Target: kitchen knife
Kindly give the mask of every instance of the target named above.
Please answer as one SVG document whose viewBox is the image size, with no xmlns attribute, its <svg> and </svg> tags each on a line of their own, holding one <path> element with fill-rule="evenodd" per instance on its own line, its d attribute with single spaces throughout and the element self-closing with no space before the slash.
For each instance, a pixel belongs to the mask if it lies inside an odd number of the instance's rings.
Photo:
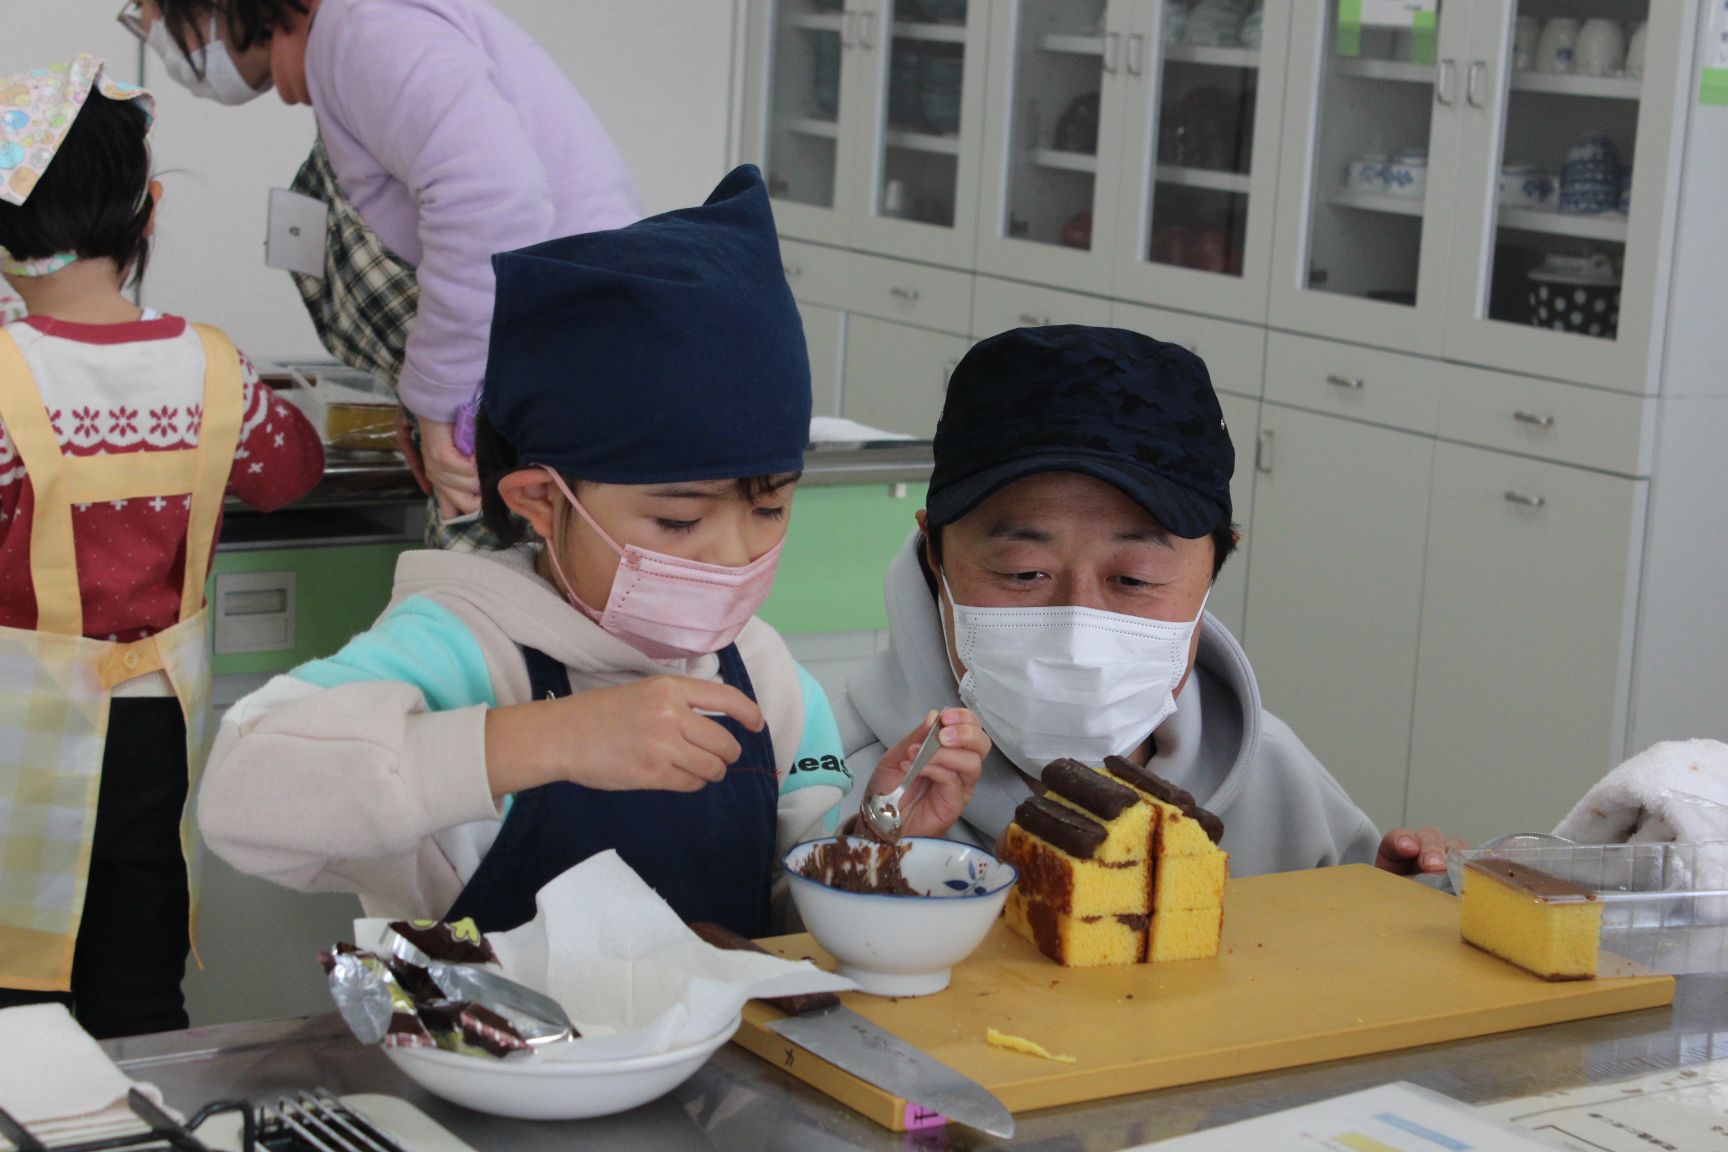
<svg viewBox="0 0 1728 1152">
<path fill-rule="evenodd" d="M 765 1000 L 788 1015 L 767 1025 L 773 1031 L 817 1056 L 884 1091 L 945 1118 L 1004 1139 L 1012 1137 L 1015 1125 L 1012 1115 L 988 1090 L 846 1007 L 833 992 Z M 764 952 L 757 944 L 718 924 L 692 923 L 691 930 L 712 946 L 726 950 Z"/>
</svg>

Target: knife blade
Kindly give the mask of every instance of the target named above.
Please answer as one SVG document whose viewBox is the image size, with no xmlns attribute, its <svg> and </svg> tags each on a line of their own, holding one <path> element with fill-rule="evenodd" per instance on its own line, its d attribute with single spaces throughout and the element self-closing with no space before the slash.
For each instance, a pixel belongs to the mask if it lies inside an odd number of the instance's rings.
<svg viewBox="0 0 1728 1152">
<path fill-rule="evenodd" d="M 771 1030 L 824 1060 L 890 1094 L 947 1119 L 1007 1140 L 1015 1133 L 1014 1117 L 990 1091 L 848 1008 L 832 992 L 765 1000 L 788 1015 L 767 1025 Z M 755 943 L 718 924 L 698 923 L 690 926 L 706 943 L 725 950 L 767 952 Z"/>
</svg>

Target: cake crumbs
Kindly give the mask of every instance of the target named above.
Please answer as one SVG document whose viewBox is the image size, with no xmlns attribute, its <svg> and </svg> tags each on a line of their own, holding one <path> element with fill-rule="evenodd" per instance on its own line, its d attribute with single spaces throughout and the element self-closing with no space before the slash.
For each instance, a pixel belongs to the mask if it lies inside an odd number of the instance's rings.
<svg viewBox="0 0 1728 1152">
<path fill-rule="evenodd" d="M 1074 1056 L 1051 1053 L 1048 1049 L 1032 1040 L 1004 1033 L 992 1027 L 987 1027 L 986 1041 L 988 1045 L 1038 1057 L 1050 1061 L 1068 1064 L 1076 1064 L 1078 1060 Z"/>
</svg>

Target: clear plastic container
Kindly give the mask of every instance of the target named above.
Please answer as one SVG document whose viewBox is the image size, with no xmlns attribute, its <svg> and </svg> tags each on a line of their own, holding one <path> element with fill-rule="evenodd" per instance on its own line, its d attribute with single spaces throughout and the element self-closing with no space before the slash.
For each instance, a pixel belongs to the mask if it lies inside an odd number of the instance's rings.
<svg viewBox="0 0 1728 1152">
<path fill-rule="evenodd" d="M 1591 889 L 1603 904 L 1598 975 L 1614 976 L 1662 973 L 1678 974 L 1728 971 L 1728 842 L 1664 844 L 1580 845 L 1557 841 L 1539 846 L 1504 846 L 1453 852 L 1447 861 L 1457 889 L 1464 863 L 1479 859 L 1505 859 Z"/>
<path fill-rule="evenodd" d="M 304 386 L 282 392 L 283 397 L 296 404 L 315 426 L 331 449 L 364 452 L 396 452 L 396 426 L 399 403 L 390 385 L 371 374 L 333 365 L 295 365 L 282 370 Z"/>
</svg>

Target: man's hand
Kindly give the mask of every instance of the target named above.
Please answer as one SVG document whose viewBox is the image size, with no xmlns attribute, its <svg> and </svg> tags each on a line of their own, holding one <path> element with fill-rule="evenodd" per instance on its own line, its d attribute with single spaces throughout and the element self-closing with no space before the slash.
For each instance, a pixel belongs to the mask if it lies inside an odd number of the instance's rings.
<svg viewBox="0 0 1728 1152">
<path fill-rule="evenodd" d="M 1447 837 L 1437 828 L 1425 827 L 1415 832 L 1405 828 L 1396 829 L 1386 834 L 1381 841 L 1375 863 L 1376 867 L 1400 875 L 1430 874 L 1444 872 L 1447 852 L 1453 849 L 1466 849 L 1471 846 L 1463 840 Z"/>
<path fill-rule="evenodd" d="M 992 745 L 973 713 L 963 708 L 951 708 L 941 714 L 941 747 L 921 773 L 900 805 L 905 815 L 902 836 L 944 836 L 960 818 L 981 777 L 983 760 Z M 865 796 L 882 795 L 898 787 L 911 767 L 914 756 L 937 717 L 933 714 L 884 755 L 865 789 Z"/>
</svg>

